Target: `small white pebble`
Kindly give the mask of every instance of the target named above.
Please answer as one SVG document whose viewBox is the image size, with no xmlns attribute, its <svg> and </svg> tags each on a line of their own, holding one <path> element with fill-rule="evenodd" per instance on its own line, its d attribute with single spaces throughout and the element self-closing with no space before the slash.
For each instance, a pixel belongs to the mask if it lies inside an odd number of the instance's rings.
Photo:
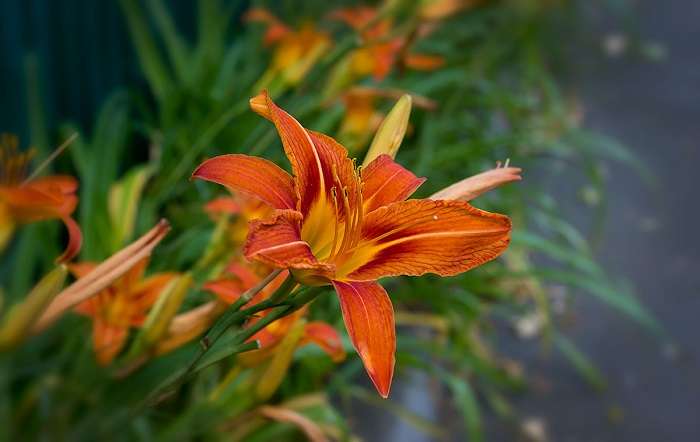
<svg viewBox="0 0 700 442">
<path fill-rule="evenodd" d="M 544 419 L 536 417 L 526 417 L 521 423 L 520 430 L 525 439 L 529 442 L 546 442 L 549 440 L 547 432 L 547 426 Z"/>
<path fill-rule="evenodd" d="M 617 57 L 623 54 L 626 50 L 628 45 L 628 41 L 626 36 L 622 34 L 617 33 L 613 33 L 604 37 L 602 43 L 603 49 L 606 54 L 611 57 Z"/>
<path fill-rule="evenodd" d="M 433 220 L 438 220 L 438 216 L 437 215 L 433 215 Z"/>
</svg>

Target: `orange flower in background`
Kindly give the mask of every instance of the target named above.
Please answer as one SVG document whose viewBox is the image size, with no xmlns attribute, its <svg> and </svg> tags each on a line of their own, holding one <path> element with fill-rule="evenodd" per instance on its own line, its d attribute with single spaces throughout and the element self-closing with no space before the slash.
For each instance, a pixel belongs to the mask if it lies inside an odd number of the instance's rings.
<svg viewBox="0 0 700 442">
<path fill-rule="evenodd" d="M 256 198 L 238 194 L 234 194 L 230 196 L 216 198 L 205 205 L 205 211 L 216 221 L 220 215 L 230 215 L 235 216 L 228 230 L 231 238 L 234 245 L 242 245 L 245 241 L 248 230 L 248 223 L 250 220 L 263 218 L 271 214 L 272 210 L 267 204 Z"/>
<path fill-rule="evenodd" d="M 288 84 L 297 84 L 328 49 L 331 45 L 330 37 L 326 33 L 319 31 L 310 23 L 306 23 L 296 30 L 290 28 L 268 11 L 262 8 L 252 8 L 245 14 L 244 19 L 250 22 L 260 22 L 267 25 L 267 30 L 263 38 L 264 45 L 274 46 L 274 51 L 270 68 L 261 81 L 266 84 L 269 80 L 279 73 Z"/>
<path fill-rule="evenodd" d="M 77 313 L 90 317 L 93 321 L 93 344 L 97 361 L 102 365 L 108 365 L 124 346 L 126 342 L 130 328 L 141 326 L 145 320 L 148 312 L 153 305 L 164 288 L 177 275 L 173 273 L 160 273 L 144 278 L 144 273 L 150 258 L 144 258 L 122 276 L 106 288 L 94 296 L 84 301 L 74 308 Z M 96 267 L 96 263 L 84 262 L 70 265 L 69 270 L 78 278 L 85 276 Z"/>
<path fill-rule="evenodd" d="M 68 244 L 58 261 L 67 262 L 77 254 L 81 247 L 82 235 L 79 226 L 70 216 L 76 208 L 78 199 L 75 193 L 78 186 L 77 180 L 71 176 L 57 175 L 38 178 L 27 178 L 29 164 L 34 154 L 32 150 L 22 153 L 18 151 L 18 139 L 14 136 L 3 133 L 0 137 L 0 251 L 7 245 L 17 225 L 52 219 L 61 219 L 65 225 L 69 234 Z"/>
<path fill-rule="evenodd" d="M 359 77 L 372 75 L 376 81 L 380 81 L 388 75 L 395 64 L 400 63 L 410 68 L 418 70 L 433 70 L 443 65 L 445 60 L 441 57 L 423 54 L 414 54 L 407 51 L 410 41 L 404 36 L 392 36 L 393 21 L 388 18 L 378 20 L 374 25 L 365 28 L 368 23 L 377 19 L 378 10 L 369 7 L 342 8 L 332 13 L 331 17 L 342 21 L 359 33 L 365 44 L 351 53 L 351 68 L 354 74 Z"/>
<path fill-rule="evenodd" d="M 408 94 L 404 91 L 399 89 L 381 89 L 363 86 L 353 86 L 342 95 L 342 99 L 345 106 L 345 112 L 340 125 L 338 137 L 340 142 L 353 154 L 368 145 L 370 139 L 374 136 L 387 115 L 379 110 L 380 102 L 387 99 L 396 100 Z M 401 107 L 406 113 L 406 121 L 410 112 L 411 102 L 417 107 L 432 110 L 436 107 L 436 103 L 425 97 L 412 94 L 410 98 L 410 103 Z M 403 134 L 406 128 L 404 127 Z"/>
<path fill-rule="evenodd" d="M 429 0 L 423 2 L 418 11 L 421 19 L 428 21 L 437 21 L 442 20 L 463 10 L 473 8 L 487 1 L 483 0 Z"/>
<path fill-rule="evenodd" d="M 366 145 L 384 117 L 383 113 L 379 112 L 376 107 L 376 103 L 377 95 L 374 90 L 366 88 L 350 88 L 342 97 L 346 110 L 339 129 L 339 138 L 348 149 L 349 151 L 354 152 L 360 149 Z"/>
<path fill-rule="evenodd" d="M 257 285 L 270 270 L 267 266 L 256 263 L 242 264 L 234 261 L 227 269 L 228 275 L 224 278 L 209 282 L 203 288 L 212 292 L 222 301 L 228 304 L 235 302 L 245 291 Z M 301 309 L 293 314 L 274 321 L 251 337 L 250 341 L 258 341 L 260 349 L 243 354 L 238 357 L 248 365 L 256 365 L 271 356 L 275 347 L 284 337 L 295 323 L 306 315 L 305 309 Z M 341 340 L 336 330 L 327 323 L 319 321 L 313 321 L 304 325 L 304 331 L 299 346 L 314 342 L 336 362 L 343 361 L 345 354 Z M 247 304 L 252 305 L 264 300 L 277 290 L 288 276 L 288 272 L 282 272 L 279 276 L 254 296 Z M 262 315 L 249 321 L 248 326 L 264 317 L 265 311 Z"/>
<path fill-rule="evenodd" d="M 387 293 L 376 280 L 384 277 L 433 273 L 443 276 L 459 274 L 495 258 L 505 250 L 509 242 L 511 226 L 509 217 L 480 210 L 463 201 L 427 200 L 406 200 L 423 181 L 385 155 L 379 156 L 362 170 L 357 169 L 344 147 L 326 135 L 308 130 L 273 102 L 265 91 L 251 100 L 251 108 L 275 125 L 292 168 L 294 177 L 268 160 L 239 154 L 223 155 L 206 161 L 195 170 L 193 177 L 215 182 L 260 199 L 276 210 L 270 217 L 252 222 L 244 250 L 247 258 L 275 268 L 289 269 L 299 282 L 309 285 L 333 285 L 339 299 L 345 324 L 353 344 L 378 392 L 384 397 L 388 396 L 394 369 L 396 344 L 393 308 Z"/>
</svg>

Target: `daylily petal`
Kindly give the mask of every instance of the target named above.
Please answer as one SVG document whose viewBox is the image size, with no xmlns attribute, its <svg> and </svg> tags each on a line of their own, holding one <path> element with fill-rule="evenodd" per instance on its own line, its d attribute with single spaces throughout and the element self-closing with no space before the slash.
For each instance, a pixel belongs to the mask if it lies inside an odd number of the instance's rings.
<svg viewBox="0 0 700 442">
<path fill-rule="evenodd" d="M 78 200 L 74 193 L 77 188 L 77 182 L 73 177 L 57 175 L 36 179 L 19 187 L 0 187 L 0 200 L 6 204 L 11 216 L 20 222 L 32 222 L 57 218 L 63 221 L 67 229 L 69 237 L 67 246 L 62 255 L 58 258 L 57 262 L 66 262 L 73 258 L 81 248 L 82 238 L 80 227 L 69 215 L 75 210 Z"/>
<path fill-rule="evenodd" d="M 213 293 L 222 301 L 228 304 L 235 302 L 245 291 L 253 287 L 263 279 L 251 269 L 255 263 L 249 263 L 246 265 L 236 262 L 229 264 L 226 270 L 230 275 L 216 280 L 210 281 L 204 284 L 203 288 Z M 288 276 L 288 272 L 282 272 L 265 287 L 252 297 L 248 304 L 252 305 L 265 299 L 273 293 L 281 286 Z"/>
<path fill-rule="evenodd" d="M 375 9 L 368 7 L 356 7 L 354 8 L 341 8 L 334 11 L 329 14 L 329 17 L 343 22 L 357 31 L 361 30 L 367 23 L 374 19 L 377 13 Z"/>
<path fill-rule="evenodd" d="M 418 276 L 427 273 L 449 276 L 461 273 L 495 258 L 506 249 L 510 239 L 511 224 L 509 218 L 503 215 L 486 212 L 473 207 L 466 202 L 456 201 L 410 200 L 396 203 L 377 209 L 366 216 L 362 232 L 363 238 L 353 257 L 338 270 L 338 274 L 353 280 L 374 280 L 381 277 L 403 275 Z"/>
<path fill-rule="evenodd" d="M 328 354 L 334 362 L 341 362 L 345 357 L 345 353 L 340 336 L 335 328 L 325 322 L 317 321 L 306 323 L 304 331 L 304 336 L 301 343 L 313 342 Z"/>
<path fill-rule="evenodd" d="M 230 154 L 212 158 L 204 162 L 193 172 L 192 177 L 214 182 L 226 186 L 229 190 L 240 192 L 258 198 L 276 209 L 295 209 L 296 201 L 292 178 L 288 173 L 270 161 L 261 158 L 238 154 Z"/>
<path fill-rule="evenodd" d="M 77 313 L 83 315 L 93 318 L 99 314 L 99 310 L 101 303 L 102 297 L 98 294 L 82 302 L 75 306 L 73 310 Z"/>
<path fill-rule="evenodd" d="M 78 182 L 74 177 L 67 175 L 53 175 L 49 176 L 36 178 L 27 183 L 33 188 L 47 192 L 52 192 L 57 191 L 65 195 L 72 194 L 76 192 L 78 188 Z"/>
<path fill-rule="evenodd" d="M 98 363 L 102 365 L 108 365 L 120 351 L 123 347 L 126 341 L 128 334 L 128 328 L 113 326 L 101 320 L 96 320 L 93 329 L 93 343 L 94 349 Z"/>
<path fill-rule="evenodd" d="M 458 200 L 469 201 L 489 191 L 509 182 L 518 181 L 522 179 L 520 175 L 523 169 L 512 167 L 498 167 L 464 179 L 445 188 L 428 197 L 431 199 L 438 200 Z"/>
<path fill-rule="evenodd" d="M 76 221 L 67 216 L 62 216 L 62 220 L 68 232 L 68 243 L 63 253 L 57 260 L 57 262 L 62 263 L 68 262 L 74 258 L 80 250 L 82 245 L 82 233 L 80 228 Z"/>
<path fill-rule="evenodd" d="M 426 179 L 417 177 L 411 172 L 394 161 L 389 155 L 383 154 L 378 157 L 374 160 L 362 171 L 364 211 L 368 213 L 378 208 L 398 201 L 402 201 L 409 197 Z"/>
<path fill-rule="evenodd" d="M 283 145 L 284 150 L 292 166 L 295 186 L 299 200 L 297 209 L 305 213 L 323 188 L 323 175 L 319 155 L 308 134 L 298 121 L 286 112 L 274 104 L 267 92 L 263 92 L 250 100 L 250 105 L 252 110 L 270 121 L 275 125 Z"/>
<path fill-rule="evenodd" d="M 371 48 L 374 57 L 373 76 L 376 81 L 381 81 L 389 74 L 403 45 L 403 40 L 399 38 L 386 43 L 374 44 Z"/>
<path fill-rule="evenodd" d="M 377 282 L 348 282 L 332 281 L 339 298 L 344 321 L 351 340 L 361 359 L 369 376 L 380 395 L 384 398 L 388 397 L 394 370 L 396 342 L 393 308 L 390 300 L 385 290 Z"/>
<path fill-rule="evenodd" d="M 320 425 L 301 413 L 291 409 L 277 406 L 264 405 L 258 408 L 258 412 L 267 418 L 283 423 L 289 424 L 295 426 L 304 433 L 307 439 L 311 442 L 328 442 L 329 440 L 324 434 L 323 429 Z"/>
<path fill-rule="evenodd" d="M 135 264 L 111 285 L 121 292 L 131 292 L 131 289 L 142 279 L 150 260 L 149 256 L 144 258 L 135 263 Z"/>
<path fill-rule="evenodd" d="M 407 54 L 403 59 L 403 63 L 408 67 L 417 70 L 434 70 L 440 67 L 445 63 L 445 59 L 441 56 L 421 54 Z"/>
<path fill-rule="evenodd" d="M 204 284 L 202 288 L 216 295 L 219 299 L 227 304 L 231 304 L 237 300 L 246 289 L 243 286 L 240 281 L 233 279 L 226 279 L 221 279 L 210 281 Z"/>
<path fill-rule="evenodd" d="M 275 268 L 311 269 L 315 269 L 321 272 L 328 272 L 334 269 L 332 265 L 321 263 L 314 257 L 308 244 L 301 239 L 300 228 L 302 217 L 301 213 L 291 210 L 279 210 L 271 218 L 263 220 L 255 220 L 251 222 L 248 235 L 244 249 L 244 254 L 247 259 L 258 261 Z"/>
<path fill-rule="evenodd" d="M 241 208 L 239 203 L 232 197 L 221 197 L 213 200 L 207 203 L 204 207 L 205 212 L 209 214 L 210 216 L 215 217 L 222 214 L 227 215 L 237 214 L 241 212 Z"/>
<path fill-rule="evenodd" d="M 226 272 L 231 274 L 241 281 L 242 285 L 247 289 L 253 287 L 263 278 L 253 270 L 255 268 L 253 263 L 247 263 L 245 264 L 235 261 L 229 264 L 226 269 Z M 259 266 L 258 271 L 265 267 Z M 285 272 L 285 278 L 287 275 Z"/>
<path fill-rule="evenodd" d="M 174 278 L 178 276 L 176 273 L 158 273 L 144 280 L 132 288 L 131 296 L 129 297 L 130 309 L 129 321 L 132 326 L 140 326 L 146 318 L 147 312 L 155 303 L 166 287 Z"/>
<path fill-rule="evenodd" d="M 37 189 L 30 185 L 18 187 L 10 187 L 0 186 L 0 201 L 3 201 L 7 206 L 14 219 L 20 222 L 32 222 L 57 218 L 63 214 L 67 215 L 71 212 L 67 210 L 74 206 L 77 201 L 74 196 L 68 199 L 62 192 L 47 192 L 42 189 Z"/>
</svg>

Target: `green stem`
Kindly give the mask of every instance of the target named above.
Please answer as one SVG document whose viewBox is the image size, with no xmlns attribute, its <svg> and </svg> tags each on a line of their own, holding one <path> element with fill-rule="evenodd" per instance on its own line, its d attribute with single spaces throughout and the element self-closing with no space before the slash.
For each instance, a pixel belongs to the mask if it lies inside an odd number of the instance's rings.
<svg viewBox="0 0 700 442">
<path fill-rule="evenodd" d="M 269 299 L 244 310 L 239 310 L 281 273 L 281 270 L 274 270 L 257 285 L 243 293 L 236 302 L 231 305 L 226 314 L 221 317 L 201 340 L 201 348 L 197 355 L 178 382 L 179 383 L 183 382 L 191 373 L 197 364 L 207 352 L 215 343 L 231 326 L 241 323 L 248 317 L 260 311 L 273 307 L 274 305 Z M 286 295 L 280 292 L 281 289 L 286 289 L 288 294 L 291 290 L 286 283 L 270 297 L 277 299 Z"/>
</svg>

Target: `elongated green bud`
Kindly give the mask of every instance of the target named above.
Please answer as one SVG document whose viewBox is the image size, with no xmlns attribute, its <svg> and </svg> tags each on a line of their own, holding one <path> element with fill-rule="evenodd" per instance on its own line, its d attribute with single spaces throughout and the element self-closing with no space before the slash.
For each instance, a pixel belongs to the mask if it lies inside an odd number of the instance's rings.
<svg viewBox="0 0 700 442">
<path fill-rule="evenodd" d="M 41 315 L 49 304 L 62 289 L 68 273 L 66 265 L 59 265 L 40 280 L 29 293 L 23 301 L 10 308 L 5 315 L 0 332 L 0 350 L 5 350 L 18 346 L 30 334 L 29 331 L 36 321 Z"/>
<path fill-rule="evenodd" d="M 263 401 L 272 396 L 284 379 L 292 360 L 294 352 L 303 336 L 304 329 L 306 321 L 302 319 L 296 321 L 292 327 L 282 340 L 276 347 L 272 358 L 269 364 L 265 370 L 261 375 L 260 380 L 256 388 L 256 397 Z"/>
<path fill-rule="evenodd" d="M 108 201 L 109 214 L 112 225 L 112 231 L 113 249 L 116 250 L 120 249 L 125 241 L 128 241 L 132 237 L 136 221 L 138 206 L 147 181 L 152 174 L 152 168 L 147 166 L 141 166 L 133 169 L 117 182 L 110 187 Z"/>
<path fill-rule="evenodd" d="M 382 122 L 377 131 L 363 162 L 363 166 L 367 165 L 382 154 L 387 154 L 394 159 L 406 132 L 410 115 L 412 104 L 412 99 L 410 95 L 404 94 L 397 102 L 386 117 Z"/>
<path fill-rule="evenodd" d="M 139 335 L 137 337 L 132 352 L 138 353 L 147 348 L 151 348 L 162 338 L 167 334 L 168 328 L 172 320 L 175 316 L 192 284 L 193 278 L 189 273 L 187 273 L 172 279 L 162 291 L 150 312 Z"/>
</svg>

